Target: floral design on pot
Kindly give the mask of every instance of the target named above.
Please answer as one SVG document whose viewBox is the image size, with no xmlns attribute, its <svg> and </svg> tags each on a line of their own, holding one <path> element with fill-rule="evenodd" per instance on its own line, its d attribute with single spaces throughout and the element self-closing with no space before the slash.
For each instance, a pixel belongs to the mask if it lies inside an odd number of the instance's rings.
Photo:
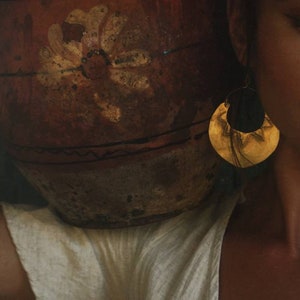
<svg viewBox="0 0 300 300">
<path fill-rule="evenodd" d="M 90 80 L 110 80 L 119 85 L 126 88 L 130 91 L 140 92 L 150 88 L 149 78 L 134 71 L 135 69 L 151 64 L 151 57 L 148 51 L 141 49 L 136 49 L 115 53 L 115 44 L 119 36 L 128 20 L 127 16 L 117 12 L 110 13 L 108 7 L 104 5 L 99 5 L 92 8 L 88 13 L 78 9 L 73 10 L 68 16 L 62 26 L 58 24 L 54 24 L 49 28 L 48 33 L 49 47 L 43 47 L 40 51 L 40 60 L 42 67 L 38 76 L 39 81 L 45 86 L 54 89 L 60 88 L 62 78 L 69 77 L 73 78 L 69 81 L 75 85 L 85 86 L 89 85 Z M 94 100 L 98 105 L 101 110 L 104 117 L 110 121 L 115 123 L 119 121 L 121 116 L 121 111 L 119 107 L 110 104 L 100 99 L 99 95 L 95 92 Z M 134 35 L 140 34 L 136 29 Z"/>
</svg>

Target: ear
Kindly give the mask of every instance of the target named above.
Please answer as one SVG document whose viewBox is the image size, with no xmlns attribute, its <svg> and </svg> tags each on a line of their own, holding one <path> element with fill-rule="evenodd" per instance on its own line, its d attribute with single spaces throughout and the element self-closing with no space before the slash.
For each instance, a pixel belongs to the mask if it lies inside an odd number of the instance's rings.
<svg viewBox="0 0 300 300">
<path fill-rule="evenodd" d="M 246 30 L 245 17 L 242 13 L 242 7 L 241 0 L 227 0 L 227 15 L 229 23 L 229 32 L 232 44 L 239 62 L 246 67 L 247 61 L 247 35 Z"/>
</svg>

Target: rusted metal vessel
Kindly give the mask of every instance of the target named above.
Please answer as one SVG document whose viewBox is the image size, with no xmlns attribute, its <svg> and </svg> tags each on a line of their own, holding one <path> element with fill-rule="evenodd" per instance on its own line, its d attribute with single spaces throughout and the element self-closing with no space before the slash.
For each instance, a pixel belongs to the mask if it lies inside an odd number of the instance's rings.
<svg viewBox="0 0 300 300">
<path fill-rule="evenodd" d="M 216 80 L 219 69 L 218 58 L 210 23 L 210 15 L 205 1 L 161 0 L 66 0 L 29 0 L 25 1 L 0 1 L 0 123 L 1 133 L 7 150 L 25 176 L 49 202 L 51 207 L 67 222 L 74 225 L 95 228 L 109 228 L 144 224 L 170 217 L 198 205 L 211 189 L 218 163 L 216 157 L 209 144 L 207 133 L 209 119 L 213 111 L 210 97 L 217 84 Z"/>
</svg>

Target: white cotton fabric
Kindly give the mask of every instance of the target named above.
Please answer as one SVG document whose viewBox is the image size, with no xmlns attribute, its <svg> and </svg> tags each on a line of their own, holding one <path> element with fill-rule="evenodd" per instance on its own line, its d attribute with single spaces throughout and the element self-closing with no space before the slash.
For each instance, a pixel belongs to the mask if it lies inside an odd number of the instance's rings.
<svg viewBox="0 0 300 300">
<path fill-rule="evenodd" d="M 64 224 L 47 208 L 39 209 L 2 203 L 3 209 L 11 235 L 15 244 L 22 263 L 28 275 L 32 288 L 37 299 L 46 300 L 85 300 L 89 299 L 118 300 L 197 300 L 217 300 L 219 296 L 219 271 L 222 242 L 226 227 L 237 197 L 211 199 L 209 203 L 199 208 L 162 222 L 143 226 L 122 229 L 102 230 L 81 229 Z"/>
</svg>

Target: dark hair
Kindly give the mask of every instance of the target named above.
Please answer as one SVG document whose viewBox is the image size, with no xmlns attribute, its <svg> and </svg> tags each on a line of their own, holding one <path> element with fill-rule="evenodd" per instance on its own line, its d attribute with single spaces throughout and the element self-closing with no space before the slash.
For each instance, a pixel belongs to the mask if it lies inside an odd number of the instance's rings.
<svg viewBox="0 0 300 300">
<path fill-rule="evenodd" d="M 245 78 L 245 74 L 248 70 L 246 65 L 245 67 L 240 64 L 237 59 L 233 48 L 231 42 L 228 29 L 229 27 L 227 15 L 227 0 L 217 0 L 213 1 L 212 0 L 214 19 L 213 27 L 221 54 L 223 57 L 223 72 L 220 77 L 224 80 L 223 89 L 223 95 L 225 98 L 227 94 L 234 89 L 241 86 Z M 235 0 L 240 7 L 242 16 L 244 21 L 242 25 L 244 28 L 247 39 L 247 62 L 250 58 L 252 52 L 255 48 L 257 17 L 257 0 Z"/>
</svg>

